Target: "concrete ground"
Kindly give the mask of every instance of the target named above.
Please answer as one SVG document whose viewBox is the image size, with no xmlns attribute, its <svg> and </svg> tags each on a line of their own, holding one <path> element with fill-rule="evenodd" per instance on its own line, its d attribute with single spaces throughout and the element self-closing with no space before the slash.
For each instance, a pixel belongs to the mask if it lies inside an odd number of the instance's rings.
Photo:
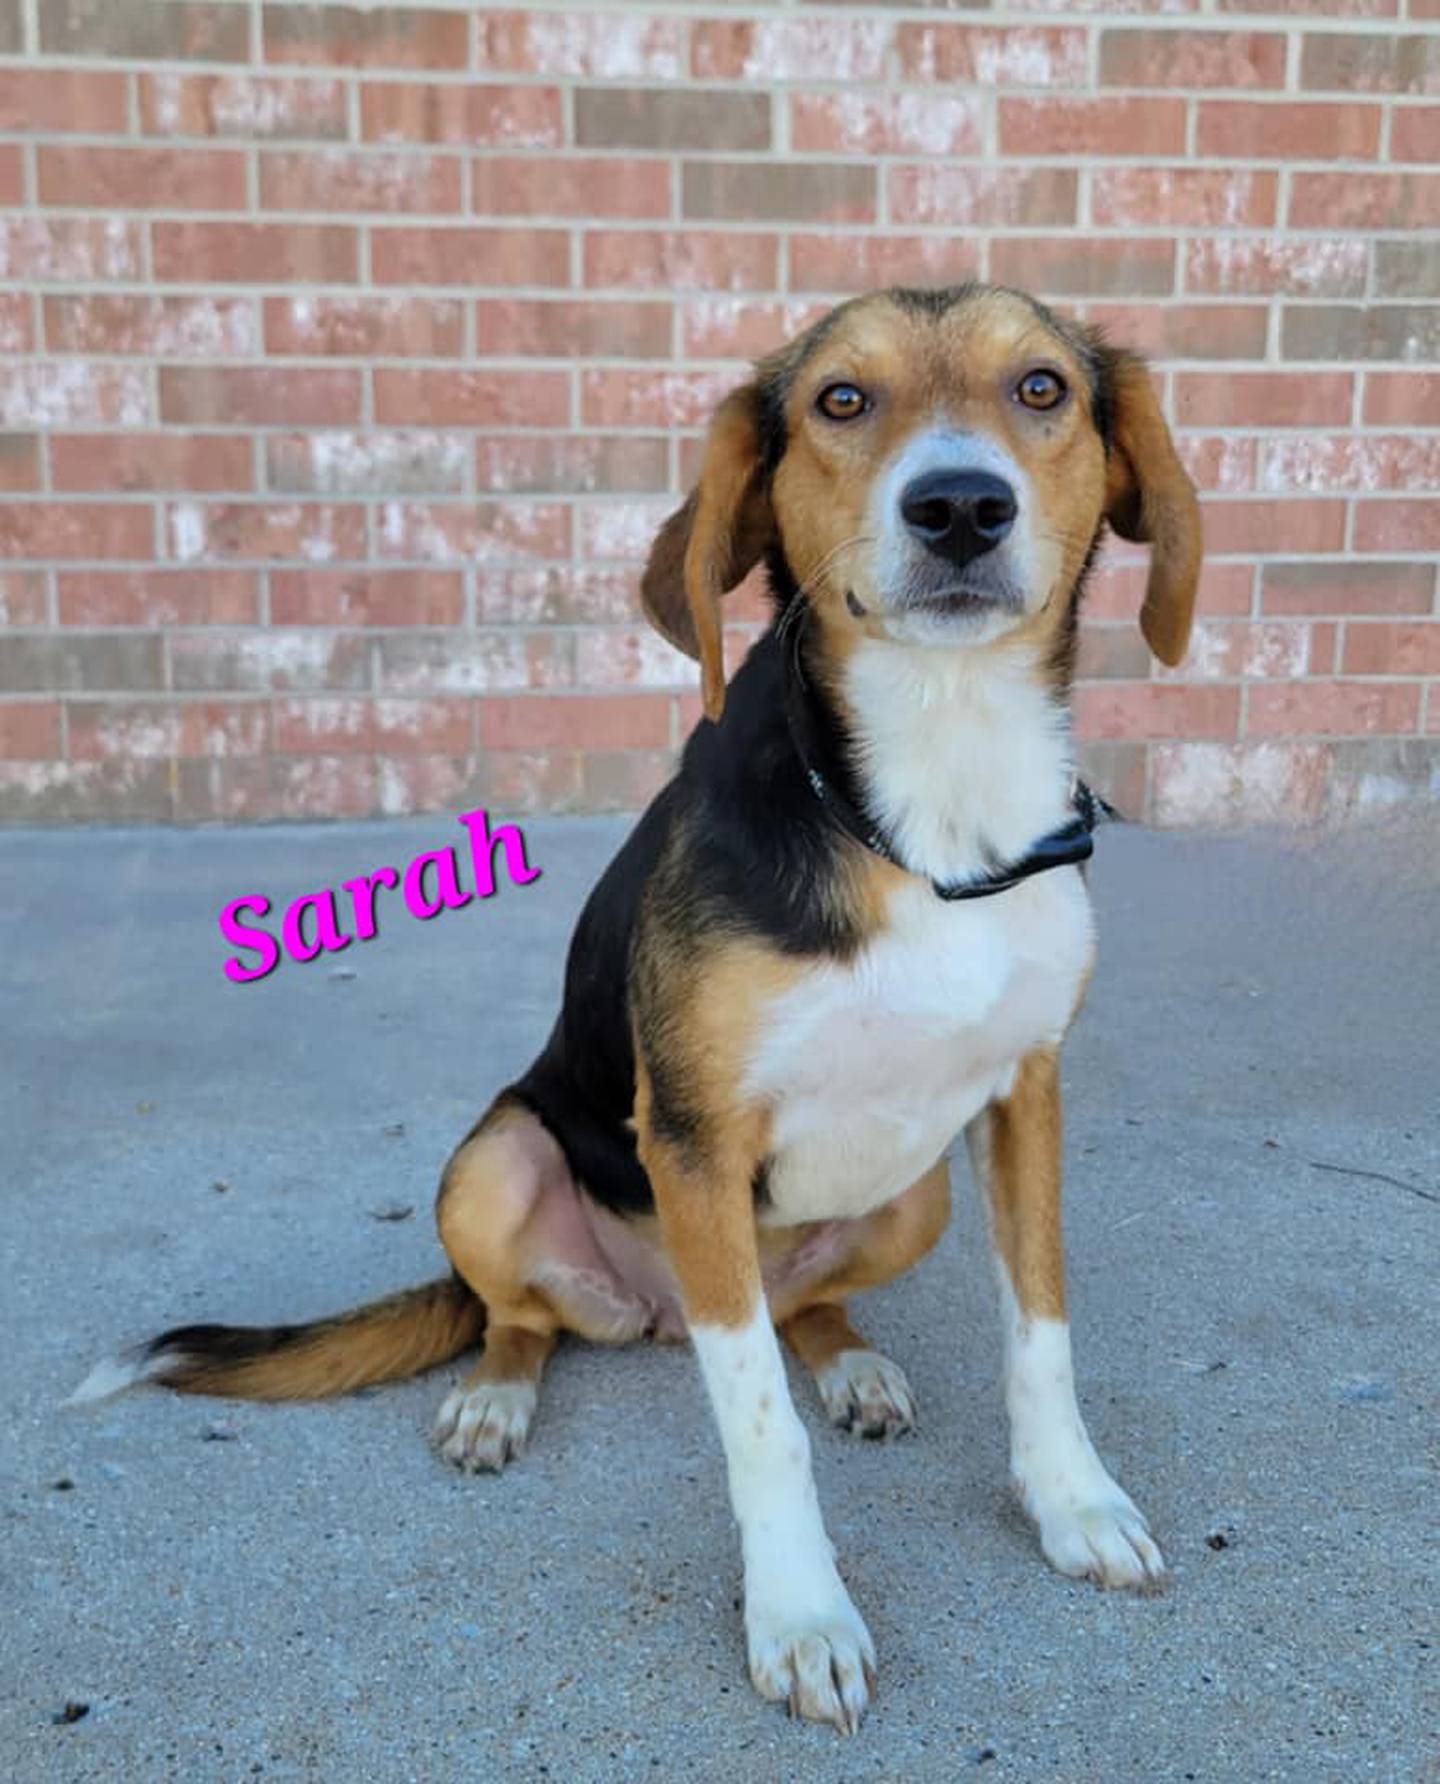
<svg viewBox="0 0 1440 1784">
<path fill-rule="evenodd" d="M 101 1353 L 178 1320 L 304 1318 L 439 1272 L 429 1199 L 445 1155 L 499 1082 L 525 1064 L 550 1024 L 568 926 L 621 827 L 601 820 L 528 825 L 542 880 L 424 924 L 392 915 L 379 940 L 247 986 L 226 982 L 216 912 L 257 891 L 278 902 L 460 836 L 439 817 L 397 824 L 255 831 L 13 833 L 0 837 L 4 1401 L 0 1774 L 17 1780 L 308 1779 L 1085 1780 L 1440 1779 L 1435 1412 L 1440 1194 L 1440 841 L 1434 824 L 1327 844 L 1103 833 L 1095 870 L 1102 964 L 1066 1057 L 1073 1306 L 1083 1399 L 1098 1446 L 1148 1513 L 1174 1573 L 1164 1598 L 1114 1598 L 1052 1575 L 1005 1491 L 996 1322 L 981 1222 L 959 1162 L 956 1223 L 936 1255 L 860 1311 L 863 1328 L 906 1367 L 922 1401 L 923 1431 L 896 1446 L 864 1445 L 826 1428 L 800 1379 L 830 1531 L 881 1654 L 880 1696 L 856 1740 L 795 1723 L 751 1696 L 743 1669 L 737 1558 L 716 1438 L 684 1349 L 563 1350 L 551 1369 L 532 1451 L 504 1478 L 463 1478 L 431 1454 L 426 1432 L 450 1372 L 331 1405 L 270 1408 L 139 1393 L 84 1412 L 58 1406 Z"/>
</svg>

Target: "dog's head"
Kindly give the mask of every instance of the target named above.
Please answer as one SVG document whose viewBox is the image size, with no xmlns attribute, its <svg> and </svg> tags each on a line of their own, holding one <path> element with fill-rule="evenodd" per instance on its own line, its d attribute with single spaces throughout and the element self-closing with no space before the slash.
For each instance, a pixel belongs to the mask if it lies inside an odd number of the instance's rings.
<svg viewBox="0 0 1440 1784">
<path fill-rule="evenodd" d="M 698 486 L 656 538 L 641 588 L 646 612 L 665 638 L 701 662 L 706 712 L 718 718 L 725 699 L 720 599 L 766 556 L 781 594 L 803 599 L 840 657 L 861 637 L 954 648 L 980 648 L 1012 640 L 1046 641 L 1064 631 L 1098 535 L 1106 521 L 1124 538 L 1151 544 L 1151 568 L 1140 623 L 1149 646 L 1166 664 L 1179 661 L 1188 641 L 1202 549 L 1198 506 L 1142 362 L 1017 292 L 970 285 L 942 291 L 888 291 L 845 303 L 759 365 L 754 380 L 724 399 L 712 420 Z"/>
</svg>

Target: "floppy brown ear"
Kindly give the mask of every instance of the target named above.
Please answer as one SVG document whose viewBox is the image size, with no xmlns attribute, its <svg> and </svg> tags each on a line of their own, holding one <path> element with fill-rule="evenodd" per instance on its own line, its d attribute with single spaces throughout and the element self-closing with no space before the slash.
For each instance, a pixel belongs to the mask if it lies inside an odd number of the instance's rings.
<svg viewBox="0 0 1440 1784">
<path fill-rule="evenodd" d="M 1151 551 L 1147 589 L 1140 616 L 1141 631 L 1154 654 L 1167 665 L 1176 665 L 1184 656 L 1190 635 L 1202 557 L 1201 519 L 1195 489 L 1177 454 L 1153 385 L 1143 361 L 1125 352 L 1107 352 L 1113 407 L 1113 438 L 1107 474 L 1106 516 L 1114 530 L 1127 540 L 1149 543 Z"/>
<path fill-rule="evenodd" d="M 759 393 L 749 385 L 723 399 L 711 422 L 699 483 L 683 505 L 663 525 L 653 544 L 641 584 L 642 605 L 650 621 L 671 644 L 701 662 L 703 703 L 706 716 L 717 721 L 724 707 L 725 681 L 720 603 L 724 594 L 738 585 L 762 555 L 772 530 L 770 504 L 761 479 Z"/>
</svg>

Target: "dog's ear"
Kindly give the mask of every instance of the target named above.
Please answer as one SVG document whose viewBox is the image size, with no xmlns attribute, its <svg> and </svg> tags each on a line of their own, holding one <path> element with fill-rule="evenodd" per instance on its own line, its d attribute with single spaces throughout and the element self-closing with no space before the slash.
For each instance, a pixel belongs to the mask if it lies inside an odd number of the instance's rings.
<svg viewBox="0 0 1440 1784">
<path fill-rule="evenodd" d="M 1151 546 L 1150 570 L 1139 623 L 1154 656 L 1170 666 L 1183 658 L 1190 634 L 1202 558 L 1201 520 L 1195 489 L 1178 457 L 1146 365 L 1137 356 L 1106 347 L 1102 349 L 1103 373 L 1110 401 L 1112 434 L 1106 486 L 1106 518 L 1119 536 Z"/>
<path fill-rule="evenodd" d="M 719 406 L 710 425 L 699 482 L 684 504 L 663 524 L 652 547 L 641 584 L 642 605 L 651 622 L 669 642 L 701 663 L 703 707 L 708 718 L 718 720 L 724 707 L 725 687 L 721 598 L 739 584 L 763 554 L 774 525 L 761 471 L 759 390 L 753 384 L 729 394 Z"/>
</svg>

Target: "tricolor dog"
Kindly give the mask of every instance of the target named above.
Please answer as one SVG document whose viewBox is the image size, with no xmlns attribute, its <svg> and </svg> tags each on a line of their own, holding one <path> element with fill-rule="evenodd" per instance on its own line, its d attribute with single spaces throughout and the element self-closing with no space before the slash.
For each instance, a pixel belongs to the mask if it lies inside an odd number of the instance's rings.
<svg viewBox="0 0 1440 1784">
<path fill-rule="evenodd" d="M 1073 1388 L 1061 1231 L 1061 1115 L 1057 1056 L 1092 972 L 1093 926 L 1083 874 L 1094 808 L 1076 780 L 1067 712 L 1080 593 L 1106 525 L 1152 551 L 1140 627 L 1158 658 L 1178 661 L 1190 630 L 1202 545 L 1196 500 L 1141 362 L 1012 290 L 889 290 L 844 304 L 771 358 L 715 412 L 697 488 L 658 534 L 642 586 L 649 618 L 701 664 L 705 711 L 680 765 L 598 883 L 576 927 L 558 1022 L 538 1059 L 492 1103 L 443 1171 L 437 1219 L 453 1275 L 341 1317 L 295 1328 L 178 1328 L 92 1378 L 93 1393 L 147 1379 L 192 1392 L 270 1399 L 323 1396 L 426 1369 L 480 1345 L 479 1364 L 439 1409 L 440 1453 L 464 1469 L 499 1469 L 526 1444 L 545 1363 L 562 1331 L 602 1344 L 689 1334 L 720 1431 L 743 1553 L 749 1670 L 759 1693 L 850 1731 L 873 1688 L 875 1650 L 829 1542 L 778 1339 L 810 1370 L 830 1418 L 870 1437 L 906 1431 L 915 1415 L 906 1376 L 850 1323 L 850 1297 L 897 1276 L 932 1247 L 948 1219 L 947 1147 L 962 1129 L 989 1205 L 1003 1312 L 1012 1476 L 1053 1566 L 1111 1587 L 1147 1587 L 1164 1571 L 1144 1518 L 1092 1447 Z M 723 597 L 763 562 L 775 617 L 726 686 Z"/>
</svg>

